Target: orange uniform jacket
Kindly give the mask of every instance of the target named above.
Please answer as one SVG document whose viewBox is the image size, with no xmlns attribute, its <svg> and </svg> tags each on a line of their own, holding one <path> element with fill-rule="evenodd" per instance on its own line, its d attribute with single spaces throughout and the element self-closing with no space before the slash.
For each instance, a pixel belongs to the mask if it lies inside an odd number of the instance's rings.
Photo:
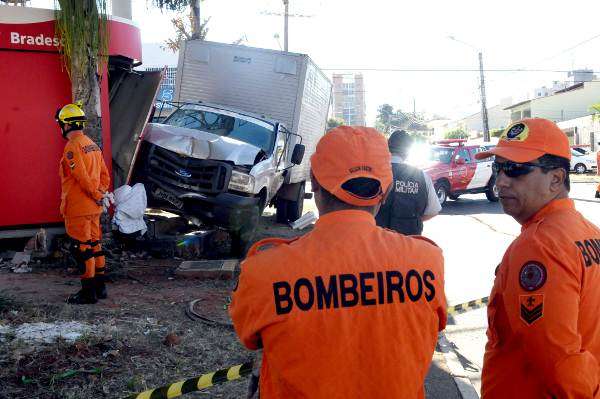
<svg viewBox="0 0 600 399">
<path fill-rule="evenodd" d="M 511 244 L 498 268 L 488 308 L 489 329 L 482 378 L 482 395 L 483 399 L 556 398 L 598 398 L 600 346 L 600 230 L 575 210 L 573 200 L 561 199 L 550 202 L 523 226 L 521 235 Z"/>
<path fill-rule="evenodd" d="M 283 240 L 264 240 L 253 247 L 243 264 L 238 286 L 234 292 L 230 312 L 237 333 L 244 345 L 251 349 L 264 348 L 260 382 L 260 398 L 424 398 L 423 383 L 430 364 L 439 331 L 445 328 L 446 316 L 442 252 L 438 247 L 420 237 L 408 237 L 377 227 L 373 216 L 364 211 L 350 210 L 326 214 L 319 219 L 313 231 L 297 240 L 280 245 Z M 276 247 L 256 253 L 257 248 L 271 242 Z"/>
<path fill-rule="evenodd" d="M 98 214 L 102 213 L 102 207 L 97 204 L 110 184 L 110 178 L 99 147 L 89 138 L 81 132 L 76 132 L 71 137 L 65 147 L 61 161 L 60 172 L 62 190 L 60 212 L 63 217 L 74 217 Z"/>
</svg>

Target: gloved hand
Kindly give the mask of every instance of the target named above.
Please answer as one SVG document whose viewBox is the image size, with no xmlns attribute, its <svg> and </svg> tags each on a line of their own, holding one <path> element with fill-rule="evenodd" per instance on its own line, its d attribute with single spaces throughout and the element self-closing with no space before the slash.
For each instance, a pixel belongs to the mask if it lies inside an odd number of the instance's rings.
<svg viewBox="0 0 600 399">
<path fill-rule="evenodd" d="M 110 207 L 112 205 L 115 203 L 115 199 L 113 193 L 106 191 L 103 195 L 102 200 L 103 212 L 107 212 L 107 211 Z"/>
</svg>

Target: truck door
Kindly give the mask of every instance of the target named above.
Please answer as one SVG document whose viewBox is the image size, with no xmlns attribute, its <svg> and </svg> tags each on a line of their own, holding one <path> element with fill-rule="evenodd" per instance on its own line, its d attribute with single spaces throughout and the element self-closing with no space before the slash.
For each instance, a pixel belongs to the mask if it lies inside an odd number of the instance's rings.
<svg viewBox="0 0 600 399">
<path fill-rule="evenodd" d="M 485 150 L 485 149 L 481 147 L 471 148 L 471 153 L 473 161 L 472 165 L 474 165 L 474 174 L 469 183 L 468 181 L 467 189 L 471 189 L 480 188 L 487 186 L 489 180 L 492 174 L 492 163 L 491 158 L 479 160 L 475 160 L 474 155 L 478 152 Z"/>
<path fill-rule="evenodd" d="M 452 189 L 458 190 L 462 190 L 466 188 L 468 183 L 475 171 L 471 169 L 472 167 L 472 160 L 468 149 L 464 148 L 459 148 L 455 154 L 456 154 L 453 161 L 453 172 L 454 180 L 453 182 L 456 186 Z"/>
<path fill-rule="evenodd" d="M 286 128 L 282 125 L 279 125 L 273 156 L 273 160 L 275 168 L 275 174 L 269 189 L 271 198 L 277 192 L 283 183 L 284 179 L 284 172 L 288 164 L 288 155 L 287 157 L 288 149 L 289 135 Z"/>
</svg>

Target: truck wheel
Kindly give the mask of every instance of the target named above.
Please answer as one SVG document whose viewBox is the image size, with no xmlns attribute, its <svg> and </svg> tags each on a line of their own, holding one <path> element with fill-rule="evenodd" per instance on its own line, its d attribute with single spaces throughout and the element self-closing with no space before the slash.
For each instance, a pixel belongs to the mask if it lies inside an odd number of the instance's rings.
<svg viewBox="0 0 600 399">
<path fill-rule="evenodd" d="M 438 199 L 440 203 L 440 206 L 444 204 L 448 198 L 449 192 L 449 187 L 447 183 L 443 181 L 441 182 L 436 183 L 435 188 Z"/>
<path fill-rule="evenodd" d="M 305 184 L 301 183 L 300 187 L 298 190 L 298 194 L 295 200 L 291 201 L 287 201 L 287 217 L 289 222 L 295 221 L 302 216 L 304 199 L 305 193 Z"/>
<path fill-rule="evenodd" d="M 283 224 L 287 223 L 288 219 L 287 214 L 288 214 L 288 210 L 287 201 L 283 199 L 279 198 L 276 198 L 275 202 L 276 212 L 276 219 L 277 223 L 281 223 Z"/>
<path fill-rule="evenodd" d="M 254 238 L 260 219 L 260 206 L 255 206 L 246 223 L 237 230 L 230 232 L 231 244 L 231 254 L 242 259 L 244 257 L 253 242 Z"/>
<path fill-rule="evenodd" d="M 499 202 L 498 189 L 495 183 L 495 178 L 492 177 L 488 183 L 487 189 L 485 193 L 487 199 L 492 202 Z"/>
</svg>

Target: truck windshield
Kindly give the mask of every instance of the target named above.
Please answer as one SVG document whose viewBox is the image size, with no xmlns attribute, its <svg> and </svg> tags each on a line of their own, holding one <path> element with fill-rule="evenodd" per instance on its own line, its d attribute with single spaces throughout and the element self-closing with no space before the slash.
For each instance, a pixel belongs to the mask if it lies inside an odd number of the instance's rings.
<svg viewBox="0 0 600 399">
<path fill-rule="evenodd" d="M 454 148 L 434 147 L 430 149 L 429 156 L 429 160 L 446 164 L 450 163 L 452 156 L 454 152 Z"/>
<path fill-rule="evenodd" d="M 258 120 L 251 122 L 253 118 L 243 119 L 228 114 L 212 112 L 204 110 L 180 108 L 167 118 L 163 123 L 169 125 L 204 131 L 221 136 L 232 138 L 255 146 L 261 149 L 267 153 L 271 151 L 274 139 L 274 130 L 273 126 L 265 122 Z"/>
</svg>

